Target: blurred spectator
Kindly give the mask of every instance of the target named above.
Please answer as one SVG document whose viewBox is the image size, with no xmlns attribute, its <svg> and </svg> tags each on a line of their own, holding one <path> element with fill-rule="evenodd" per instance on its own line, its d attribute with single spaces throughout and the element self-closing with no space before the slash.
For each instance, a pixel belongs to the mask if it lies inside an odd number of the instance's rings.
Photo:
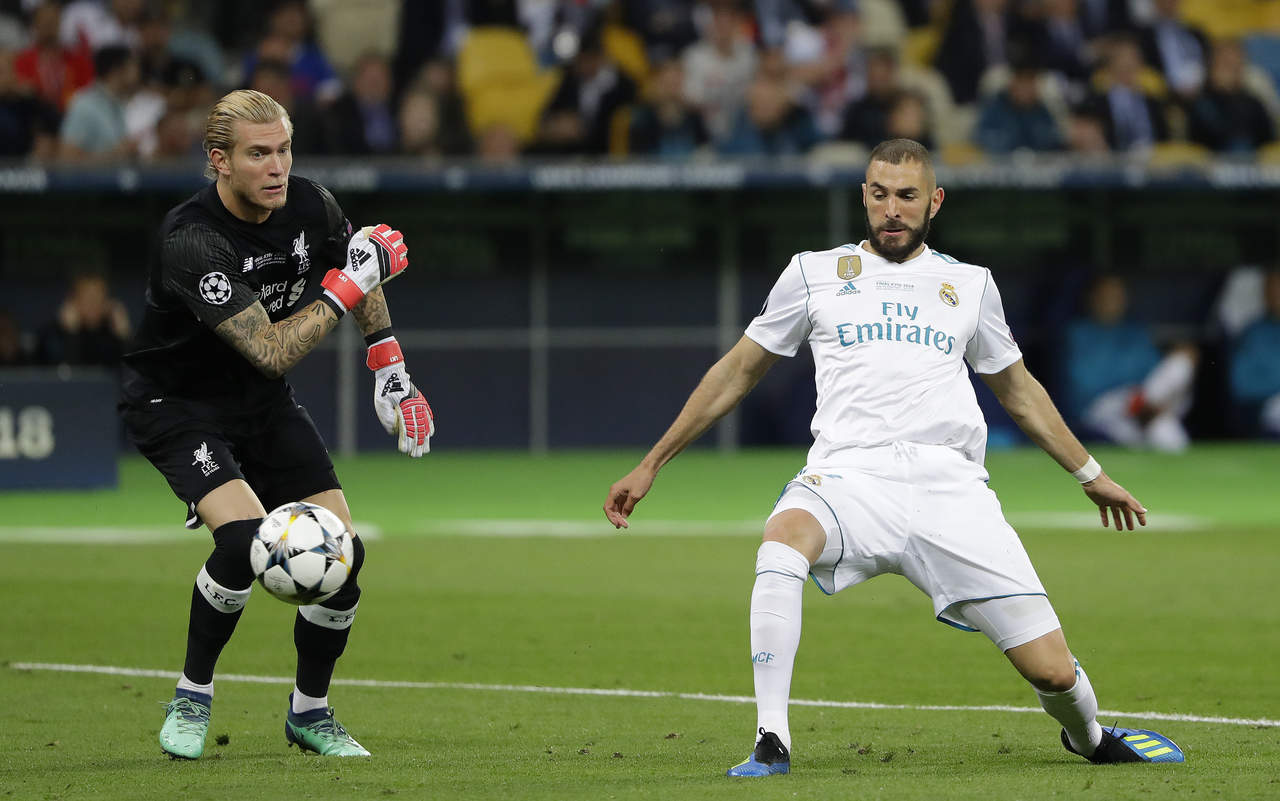
<svg viewBox="0 0 1280 801">
<path fill-rule="evenodd" d="M 397 118 L 399 145 L 399 153 L 412 156 L 439 157 L 444 154 L 440 134 L 440 112 L 436 96 L 430 92 L 418 89 L 409 91 L 402 97 Z"/>
<path fill-rule="evenodd" d="M 193 124 L 191 113 L 169 108 L 156 123 L 154 132 L 155 146 L 152 157 L 157 160 L 170 160 L 190 158 L 202 158 L 204 154 L 202 147 L 203 125 Z"/>
<path fill-rule="evenodd" d="M 1161 104 L 1143 90 L 1140 80 L 1143 64 L 1139 48 L 1135 40 L 1127 34 L 1115 34 L 1105 43 L 1104 78 L 1107 88 L 1100 94 L 1094 95 L 1089 101 L 1097 115 L 1102 119 L 1108 142 L 1113 150 L 1125 151 L 1149 146 L 1168 139 L 1168 127 Z"/>
<path fill-rule="evenodd" d="M 901 138 L 913 140 L 930 149 L 934 148 L 934 137 L 932 133 L 927 105 L 923 96 L 914 90 L 905 90 L 898 93 L 889 109 L 886 121 L 886 138 L 891 139 Z"/>
<path fill-rule="evenodd" d="M 1209 53 L 1208 41 L 1204 33 L 1185 24 L 1179 18 L 1180 0 L 1153 0 L 1153 16 L 1151 24 L 1142 28 L 1139 34 L 1143 57 L 1146 62 L 1160 71 L 1171 91 L 1183 102 L 1188 101 L 1198 93 L 1206 78 Z"/>
<path fill-rule="evenodd" d="M 398 148 L 397 120 L 392 107 L 392 76 L 390 63 L 386 57 L 374 52 L 367 52 L 358 59 L 352 70 L 350 88 L 339 97 L 325 117 L 329 130 L 327 152 L 346 155 L 390 154 Z"/>
<path fill-rule="evenodd" d="M 397 95 L 414 82 L 426 63 L 439 59 L 451 59 L 464 38 L 466 30 L 466 0 L 437 0 L 433 2 L 418 0 L 402 0 L 398 24 L 398 38 L 393 65 L 393 77 Z"/>
<path fill-rule="evenodd" d="M 955 0 L 935 61 L 935 67 L 947 78 L 956 104 L 969 104 L 977 98 L 979 81 L 988 68 L 1006 63 L 1005 48 L 1009 26 L 1007 15 L 1008 0 Z"/>
<path fill-rule="evenodd" d="M 437 59 L 424 64 L 414 88 L 430 93 L 434 98 L 437 110 L 439 143 L 445 156 L 465 155 L 472 152 L 471 135 L 467 124 L 466 113 L 456 78 L 456 71 L 452 62 L 444 59 Z"/>
<path fill-rule="evenodd" d="M 32 92 L 31 87 L 19 82 L 14 71 L 14 57 L 12 52 L 0 50 L 0 157 L 15 158 L 31 156 L 41 160 L 52 158 L 56 153 L 59 118 L 58 111 Z"/>
<path fill-rule="evenodd" d="M 0 308 L 0 367 L 13 367 L 28 364 L 30 361 L 23 335 L 14 316 L 6 310 Z"/>
<path fill-rule="evenodd" d="M 60 5 L 52 0 L 46 0 L 32 11 L 30 45 L 18 54 L 15 66 L 19 80 L 33 88 L 42 99 L 61 113 L 65 110 L 72 95 L 92 82 L 94 73 L 92 59 L 85 49 L 64 47 L 59 40 L 59 27 L 62 13 Z"/>
<path fill-rule="evenodd" d="M 606 57 L 603 47 L 599 25 L 585 33 L 573 62 L 566 70 L 544 113 L 539 138 L 540 148 L 548 152 L 577 152 L 602 155 L 609 151 L 611 127 L 616 112 L 636 97 L 636 86 Z"/>
<path fill-rule="evenodd" d="M 94 53 L 105 47 L 119 47 L 132 48 L 138 45 L 139 37 L 138 25 L 145 6 L 145 0 L 74 0 L 64 6 L 60 22 L 60 40 L 65 47 L 87 53 Z"/>
<path fill-rule="evenodd" d="M 746 93 L 755 72 L 757 59 L 754 46 L 749 37 L 745 18 L 739 0 L 717 0 L 711 4 L 711 18 L 704 37 L 683 52 L 684 95 L 691 104 L 700 110 L 706 130 L 714 139 L 723 139 L 745 101 Z"/>
<path fill-rule="evenodd" d="M 495 124 L 487 127 L 482 131 L 476 145 L 476 154 L 483 162 L 497 164 L 511 164 L 520 156 L 521 146 L 517 135 L 509 126 L 502 124 Z"/>
<path fill-rule="evenodd" d="M 145 12 L 139 19 L 139 45 L 136 51 L 139 60 L 140 86 L 126 105 L 125 113 L 128 136 L 138 143 L 138 153 L 144 160 L 156 156 L 159 147 L 157 129 L 159 121 L 166 115 L 172 103 L 174 110 L 189 110 L 196 102 L 204 112 L 212 101 L 211 92 L 202 93 L 198 90 L 204 82 L 200 67 L 196 63 L 174 55 L 170 49 L 171 25 L 168 13 L 159 6 Z M 175 123 L 170 121 L 168 134 L 173 136 Z"/>
<path fill-rule="evenodd" d="M 651 75 L 646 102 L 633 107 L 629 132 L 629 152 L 636 155 L 655 155 L 667 157 L 687 157 L 707 143 L 710 137 L 701 117 L 686 101 L 682 88 L 687 84 L 682 62 L 674 57 L 656 65 Z"/>
<path fill-rule="evenodd" d="M 1092 40 L 1109 33 L 1133 29 L 1135 22 L 1130 9 L 1130 0 L 1079 0 L 1079 16 L 1087 37 Z"/>
<path fill-rule="evenodd" d="M 69 291 L 56 316 L 39 334 L 37 348 L 38 361 L 47 364 L 59 364 L 111 366 L 117 363 L 130 333 L 130 322 L 124 305 L 110 295 L 106 277 L 95 273 L 81 273 L 74 277 Z"/>
<path fill-rule="evenodd" d="M 815 29 L 799 23 L 789 25 L 782 49 L 792 80 L 808 88 L 806 102 L 812 114 L 814 123 L 824 138 L 839 135 L 846 106 L 866 92 L 865 61 L 859 42 L 860 22 L 851 0 L 831 0 L 820 13 L 821 25 Z"/>
<path fill-rule="evenodd" d="M 64 161 L 116 160 L 135 156 L 138 144 L 128 136 L 124 110 L 138 83 L 139 70 L 137 58 L 126 47 L 108 46 L 97 51 L 94 56 L 96 79 L 92 84 L 76 93 L 61 124 L 58 157 Z"/>
<path fill-rule="evenodd" d="M 1126 284 L 1116 276 L 1102 276 L 1092 285 L 1088 299 L 1088 317 L 1069 323 L 1066 334 L 1066 368 L 1071 411 L 1091 430 L 1119 444 L 1149 447 L 1165 451 L 1184 450 L 1189 440 L 1181 420 L 1190 408 L 1198 352 L 1194 345 L 1179 344 L 1163 357 L 1144 327 L 1126 320 L 1128 298 Z"/>
<path fill-rule="evenodd" d="M 1191 104 L 1189 139 L 1216 151 L 1247 153 L 1276 138 L 1272 121 L 1261 101 L 1249 91 L 1244 84 L 1246 60 L 1244 51 L 1240 43 L 1234 40 L 1222 40 L 1214 44 L 1211 56 L 1209 77 L 1204 90 Z"/>
<path fill-rule="evenodd" d="M 937 4 L 932 0 L 897 0 L 897 4 L 900 8 L 907 24 L 911 28 L 918 28 L 928 26 L 931 21 L 931 14 L 933 9 Z"/>
<path fill-rule="evenodd" d="M 324 122 L 313 104 L 306 99 L 295 97 L 289 64 L 273 60 L 259 60 L 255 66 L 255 71 L 249 78 L 247 87 L 264 93 L 276 100 L 288 111 L 293 127 L 292 148 L 296 156 L 311 155 L 325 155 L 327 151 Z"/>
<path fill-rule="evenodd" d="M 180 83 L 191 84 L 201 83 L 207 80 L 202 67 L 195 61 L 175 53 L 172 48 L 172 22 L 167 12 L 158 8 L 141 15 L 139 27 L 139 44 L 137 50 L 140 66 L 140 80 L 143 87 L 163 91 Z"/>
<path fill-rule="evenodd" d="M 1067 119 L 1066 147 L 1073 155 L 1095 158 L 1110 156 L 1111 151 L 1106 135 L 1105 125 L 1101 116 L 1093 109 L 1085 104 L 1071 111 Z"/>
<path fill-rule="evenodd" d="M 291 94 L 299 100 L 323 106 L 335 100 L 342 90 L 340 79 L 314 40 L 314 26 L 306 4 L 303 0 L 281 0 L 268 15 L 266 32 L 255 49 L 246 56 L 243 69 L 245 75 L 255 74 L 259 60 L 269 60 L 285 63 L 289 69 Z"/>
<path fill-rule="evenodd" d="M 1081 0 L 1044 0 L 1040 7 L 1041 17 L 1023 28 L 1021 34 L 1027 57 L 1033 56 L 1042 68 L 1061 82 L 1064 96 L 1071 102 L 1079 102 L 1085 98 L 1090 71 L 1088 34 L 1082 18 Z M 1016 59 L 1010 54 L 1011 61 Z"/>
<path fill-rule="evenodd" d="M 1230 369 L 1230 387 L 1233 401 L 1265 432 L 1274 436 L 1280 436 L 1280 356 L 1280 290 L 1280 269 L 1267 274 L 1264 285 L 1265 314 L 1248 326 L 1233 344 Z"/>
<path fill-rule="evenodd" d="M 749 89 L 746 107 L 740 111 L 729 136 L 718 148 L 721 154 L 735 156 L 782 156 L 803 154 L 819 141 L 820 135 L 808 110 L 794 102 L 786 77 L 786 72 L 779 53 L 766 53 L 756 78 Z"/>
<path fill-rule="evenodd" d="M 1055 119 L 1039 95 L 1040 72 L 1033 64 L 1021 64 L 1013 69 L 1008 86 L 982 104 L 975 132 L 975 143 L 988 154 L 1006 154 L 1017 150 L 1048 151 L 1062 150 L 1063 140 Z"/>
<path fill-rule="evenodd" d="M 846 108 L 840 134 L 841 139 L 858 142 L 870 148 L 887 139 L 887 122 L 890 110 L 902 89 L 897 54 L 891 47 L 876 47 L 868 50 L 866 58 L 866 93 L 862 98 L 852 103 Z"/>
<path fill-rule="evenodd" d="M 672 53 L 681 52 L 699 37 L 693 16 L 695 4 L 689 0 L 628 0 L 622 4 L 623 23 L 639 34 L 650 50 Z"/>
<path fill-rule="evenodd" d="M 797 35 L 807 38 L 815 26 L 820 24 L 830 7 L 837 4 L 848 8 L 853 6 L 850 0 L 755 0 L 756 19 L 762 44 L 765 49 L 786 49 L 790 40 L 793 44 Z"/>
</svg>

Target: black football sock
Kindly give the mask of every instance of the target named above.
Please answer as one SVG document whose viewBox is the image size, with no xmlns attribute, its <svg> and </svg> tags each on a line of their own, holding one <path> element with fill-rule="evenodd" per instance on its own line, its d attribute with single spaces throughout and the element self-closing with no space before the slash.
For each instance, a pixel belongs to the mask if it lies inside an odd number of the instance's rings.
<svg viewBox="0 0 1280 801">
<path fill-rule="evenodd" d="M 249 561 L 249 544 L 261 521 L 261 518 L 235 521 L 225 524 L 213 532 L 215 548 L 197 576 L 191 602 L 187 648 L 183 674 L 191 683 L 206 685 L 212 682 L 214 668 L 221 652 L 231 637 L 250 594 L 253 576 Z"/>
<path fill-rule="evenodd" d="M 320 604 L 300 607 L 295 618 L 294 639 L 298 656 L 296 686 L 301 693 L 314 698 L 326 698 L 336 662 L 345 650 L 361 593 L 357 578 L 364 561 L 365 549 L 362 541 L 357 536 L 353 540 L 353 564 L 351 574 L 340 591 Z"/>
</svg>

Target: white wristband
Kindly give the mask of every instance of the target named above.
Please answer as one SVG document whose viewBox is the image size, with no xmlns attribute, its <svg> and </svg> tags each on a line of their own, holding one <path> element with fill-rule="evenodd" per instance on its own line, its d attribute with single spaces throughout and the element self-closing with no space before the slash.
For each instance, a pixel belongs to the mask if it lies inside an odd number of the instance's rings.
<svg viewBox="0 0 1280 801">
<path fill-rule="evenodd" d="M 1098 478 L 1102 474 L 1102 469 L 1097 461 L 1090 455 L 1087 462 L 1080 468 L 1072 472 L 1073 477 L 1077 479 L 1082 484 L 1088 483 Z"/>
</svg>

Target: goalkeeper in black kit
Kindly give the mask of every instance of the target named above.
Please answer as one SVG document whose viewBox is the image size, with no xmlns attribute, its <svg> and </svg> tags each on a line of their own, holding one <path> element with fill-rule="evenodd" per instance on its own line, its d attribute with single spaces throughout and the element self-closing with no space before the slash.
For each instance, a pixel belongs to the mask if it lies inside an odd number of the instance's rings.
<svg viewBox="0 0 1280 801">
<path fill-rule="evenodd" d="M 300 606 L 293 625 L 298 667 L 284 726 L 288 744 L 329 756 L 365 756 L 369 754 L 337 721 L 326 697 L 336 661 L 344 651 L 361 594 L 357 579 L 365 554 L 325 445 L 307 411 L 296 400 L 284 375 L 350 312 L 367 340 L 377 416 L 404 453 L 417 458 L 427 452 L 434 425 L 431 408 L 409 378 L 380 285 L 407 268 L 407 249 L 400 233 L 385 225 L 353 230 L 333 196 L 320 184 L 290 174 L 292 125 L 285 108 L 263 93 L 239 89 L 218 100 L 208 117 L 204 142 L 211 184 L 169 212 L 160 229 L 151 261 L 145 314 L 136 339 L 125 357 L 120 408 L 129 436 L 186 505 L 188 528 L 209 527 L 215 549 L 198 572 L 193 592 L 184 667 L 158 739 L 173 758 L 195 759 L 202 755 L 214 692 L 213 669 L 249 598 L 253 576 L 248 555 L 250 542 L 269 508 L 300 500 L 330 509 L 353 533 L 354 559 L 343 589 L 318 605 Z"/>
</svg>

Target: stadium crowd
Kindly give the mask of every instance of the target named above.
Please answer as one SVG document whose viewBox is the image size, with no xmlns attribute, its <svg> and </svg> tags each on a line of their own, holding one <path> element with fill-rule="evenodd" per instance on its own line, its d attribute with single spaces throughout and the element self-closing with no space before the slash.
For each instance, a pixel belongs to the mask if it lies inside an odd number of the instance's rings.
<svg viewBox="0 0 1280 801">
<path fill-rule="evenodd" d="M 0 0 L 0 157 L 66 165 L 190 161 L 198 170 L 206 110 L 226 90 L 251 86 L 279 100 L 293 117 L 298 157 L 474 158 L 494 164 L 526 157 L 762 157 L 802 155 L 857 164 L 878 141 L 892 137 L 916 138 L 950 164 L 972 163 L 1019 151 L 1072 153 L 1083 158 L 1130 152 L 1175 163 L 1221 157 L 1280 163 L 1280 3 L 1251 0 L 433 0 L 219 0 Z M 1082 299 L 1063 353 L 1065 409 L 1089 433 L 1126 443 L 1177 450 L 1188 442 L 1182 424 L 1203 356 L 1191 343 L 1161 342 L 1126 318 L 1125 286 L 1110 277 Z M 75 276 L 55 315 L 27 331 L 0 309 L 0 365 L 116 364 L 131 323 L 100 274 Z M 1280 375 L 1268 367 L 1280 308 L 1280 274 L 1253 273 L 1253 317 L 1215 332 L 1236 366 L 1225 384 L 1247 432 L 1280 435 Z M 1099 341 L 1112 347 L 1108 372 L 1095 370 Z"/>
<path fill-rule="evenodd" d="M 258 87 L 288 108 L 296 124 L 298 154 L 472 157 L 501 162 L 524 156 L 772 156 L 802 154 L 855 161 L 879 140 L 897 136 L 918 139 L 952 163 L 966 163 L 1022 150 L 1090 155 L 1137 151 L 1158 158 L 1195 161 L 1218 155 L 1280 161 L 1276 122 L 1280 121 L 1280 4 L 1253 0 L 436 0 L 220 0 L 0 0 L 0 156 L 72 163 L 199 158 L 203 114 L 213 99 L 234 87 Z"/>
</svg>

